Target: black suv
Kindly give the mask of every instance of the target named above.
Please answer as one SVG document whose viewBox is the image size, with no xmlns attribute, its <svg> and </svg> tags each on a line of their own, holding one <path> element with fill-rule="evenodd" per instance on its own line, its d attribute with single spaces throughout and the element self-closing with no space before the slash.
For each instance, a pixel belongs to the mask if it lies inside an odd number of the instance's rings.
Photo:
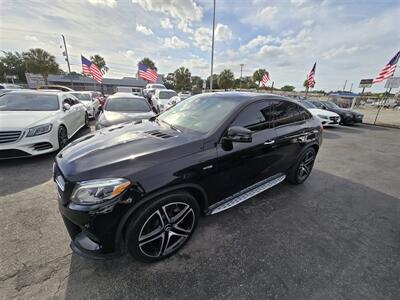
<svg viewBox="0 0 400 300">
<path fill-rule="evenodd" d="M 322 141 L 321 125 L 303 106 L 286 98 L 267 94 L 227 92 L 223 93 L 202 94 L 191 97 L 150 120 L 136 121 L 113 126 L 85 136 L 73 142 L 57 155 L 54 167 L 54 177 L 59 195 L 59 209 L 72 240 L 71 247 L 78 254 L 91 257 L 106 257 L 125 248 L 136 259 L 148 262 L 156 261 L 172 255 L 188 241 L 195 229 L 200 215 L 214 214 L 238 204 L 264 191 L 285 180 L 296 185 L 305 181 L 312 170 L 315 158 Z"/>
<path fill-rule="evenodd" d="M 334 103 L 332 102 L 326 101 L 312 100 L 308 100 L 318 108 L 323 109 L 337 113 L 340 117 L 340 124 L 347 124 L 362 123 L 364 115 L 355 111 L 347 109 L 341 108 Z"/>
</svg>

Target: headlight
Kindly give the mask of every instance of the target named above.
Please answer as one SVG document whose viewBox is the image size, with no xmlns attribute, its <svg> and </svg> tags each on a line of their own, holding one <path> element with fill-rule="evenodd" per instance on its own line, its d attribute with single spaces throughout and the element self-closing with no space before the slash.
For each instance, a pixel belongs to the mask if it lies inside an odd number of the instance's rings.
<svg viewBox="0 0 400 300">
<path fill-rule="evenodd" d="M 31 137 L 39 135 L 45 134 L 51 131 L 52 127 L 52 124 L 44 124 L 46 125 L 41 125 L 34 127 L 30 128 L 28 132 L 27 137 Z"/>
<path fill-rule="evenodd" d="M 329 119 L 329 117 L 325 115 L 319 115 L 317 116 L 323 119 Z"/>
<path fill-rule="evenodd" d="M 120 195 L 129 187 L 131 183 L 129 180 L 121 178 L 109 178 L 107 179 L 99 179 L 87 181 L 79 182 L 74 189 L 72 193 L 71 200 L 77 204 L 88 205 L 96 204 L 101 203 L 114 198 Z"/>
</svg>

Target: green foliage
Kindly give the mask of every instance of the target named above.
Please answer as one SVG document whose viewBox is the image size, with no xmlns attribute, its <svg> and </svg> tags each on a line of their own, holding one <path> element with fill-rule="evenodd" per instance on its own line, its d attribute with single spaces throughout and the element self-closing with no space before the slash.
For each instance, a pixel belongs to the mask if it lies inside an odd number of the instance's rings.
<svg viewBox="0 0 400 300">
<path fill-rule="evenodd" d="M 60 70 L 59 66 L 55 60 L 55 57 L 46 51 L 37 47 L 36 49 L 30 49 L 29 51 L 22 53 L 22 56 L 28 72 L 36 74 L 41 74 L 44 79 L 47 85 L 47 78 L 49 74 L 59 74 Z"/>
<path fill-rule="evenodd" d="M 201 77 L 197 76 L 192 76 L 191 78 L 192 86 L 192 90 L 197 91 L 201 91 L 203 87 L 203 79 Z"/>
<path fill-rule="evenodd" d="M 220 88 L 218 84 L 218 76 L 217 74 L 213 74 L 213 89 L 218 89 Z M 208 76 L 206 82 L 207 88 L 211 87 L 210 86 L 210 76 Z"/>
<path fill-rule="evenodd" d="M 165 77 L 163 81 L 166 88 L 169 89 L 175 89 L 175 80 L 174 73 L 167 73 L 169 74 Z"/>
<path fill-rule="evenodd" d="M 1 81 L 6 81 L 5 74 L 8 75 L 15 75 L 17 76 L 19 81 L 26 82 L 25 74 L 26 72 L 26 66 L 22 54 L 15 52 L 13 52 L 15 53 L 2 51 L 2 55 L 0 58 L 0 75 Z"/>
<path fill-rule="evenodd" d="M 260 69 L 256 70 L 253 74 L 253 81 L 257 83 L 257 88 L 259 87 L 262 80 L 262 78 L 264 74 L 267 71 L 264 69 Z"/>
<path fill-rule="evenodd" d="M 139 64 L 142 63 L 148 67 L 152 69 L 157 70 L 155 63 L 149 58 L 146 57 L 144 58 L 140 61 L 139 60 Z"/>
<path fill-rule="evenodd" d="M 303 87 L 308 88 L 308 80 L 305 80 L 303 83 Z"/>
<path fill-rule="evenodd" d="M 233 72 L 229 69 L 226 69 L 222 71 L 218 77 L 218 84 L 219 88 L 227 90 L 233 88 L 235 80 Z"/>
<path fill-rule="evenodd" d="M 290 92 L 294 91 L 295 87 L 290 85 L 286 85 L 282 87 L 281 90 L 281 91 L 285 91 Z"/>
<path fill-rule="evenodd" d="M 98 54 L 96 54 L 90 57 L 91 61 L 101 70 L 105 72 L 107 72 L 109 69 L 106 64 L 106 62 L 104 58 Z"/>
<path fill-rule="evenodd" d="M 179 91 L 186 90 L 191 90 L 191 74 L 188 68 L 186 68 L 182 66 L 183 67 L 181 67 L 174 71 L 175 87 L 175 89 Z"/>
</svg>

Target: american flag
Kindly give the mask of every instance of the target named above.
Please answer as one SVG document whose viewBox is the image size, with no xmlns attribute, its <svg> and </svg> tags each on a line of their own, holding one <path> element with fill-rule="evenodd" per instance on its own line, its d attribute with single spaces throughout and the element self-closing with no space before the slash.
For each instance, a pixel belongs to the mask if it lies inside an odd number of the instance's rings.
<svg viewBox="0 0 400 300">
<path fill-rule="evenodd" d="M 313 88 L 315 85 L 315 75 L 316 63 L 314 63 L 313 67 L 309 73 L 308 73 L 307 77 L 308 87 L 311 88 L 309 87 Z"/>
<path fill-rule="evenodd" d="M 266 87 L 267 82 L 270 80 L 270 76 L 268 72 L 266 71 L 263 76 L 262 79 L 262 86 L 265 87 Z"/>
<path fill-rule="evenodd" d="M 373 83 L 378 83 L 384 80 L 393 76 L 395 72 L 396 67 L 400 57 L 400 50 L 389 62 L 379 73 L 375 79 L 374 78 Z"/>
<path fill-rule="evenodd" d="M 142 63 L 139 63 L 138 68 L 138 75 L 139 77 L 152 83 L 156 82 L 158 77 L 157 70 L 152 69 Z"/>
<path fill-rule="evenodd" d="M 86 76 L 90 76 L 91 75 L 95 81 L 99 82 L 97 83 L 102 83 L 103 79 L 103 72 L 91 61 L 81 55 L 82 66 L 82 70 L 83 72 Z"/>
</svg>

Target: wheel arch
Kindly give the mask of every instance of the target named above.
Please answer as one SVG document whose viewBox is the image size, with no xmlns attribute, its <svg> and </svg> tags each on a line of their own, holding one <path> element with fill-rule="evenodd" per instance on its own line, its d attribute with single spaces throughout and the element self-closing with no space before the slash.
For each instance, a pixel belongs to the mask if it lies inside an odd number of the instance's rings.
<svg viewBox="0 0 400 300">
<path fill-rule="evenodd" d="M 126 225 L 128 224 L 130 219 L 135 212 L 139 210 L 142 206 L 148 203 L 155 198 L 160 197 L 174 191 L 185 191 L 191 194 L 195 198 L 199 205 L 200 211 L 204 213 L 209 206 L 207 193 L 205 191 L 202 187 L 196 184 L 190 183 L 185 184 L 181 184 L 155 191 L 147 195 L 138 202 L 131 207 L 128 211 L 122 218 L 118 226 L 116 235 L 115 239 L 115 243 L 116 247 L 122 248 L 124 234 L 126 229 Z"/>
</svg>

